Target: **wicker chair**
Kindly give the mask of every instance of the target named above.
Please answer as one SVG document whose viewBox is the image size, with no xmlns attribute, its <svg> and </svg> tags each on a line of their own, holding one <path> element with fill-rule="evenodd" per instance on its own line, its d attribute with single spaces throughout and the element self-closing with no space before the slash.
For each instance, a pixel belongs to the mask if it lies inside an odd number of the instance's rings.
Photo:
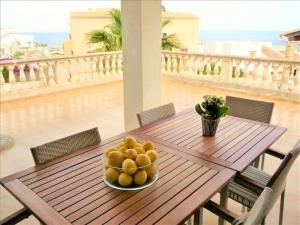
<svg viewBox="0 0 300 225">
<path fill-rule="evenodd" d="M 281 225 L 283 221 L 284 200 L 285 194 L 286 179 L 290 169 L 294 162 L 297 158 L 300 152 L 300 139 L 293 149 L 286 155 L 282 153 L 272 150 L 268 150 L 267 153 L 273 156 L 283 160 L 273 175 L 270 175 L 257 168 L 250 166 L 240 175 L 236 177 L 234 181 L 229 184 L 221 193 L 221 200 L 220 202 L 221 206 L 226 207 L 228 197 L 238 202 L 249 209 L 253 207 L 259 196 L 264 187 L 269 187 L 273 190 L 273 194 L 272 201 L 269 202 L 270 205 L 273 205 L 278 197 L 281 195 L 280 203 L 279 224 Z M 221 218 L 219 224 L 223 224 L 223 220 Z"/>
<path fill-rule="evenodd" d="M 257 121 L 265 123 L 270 123 L 273 111 L 274 103 L 269 102 L 259 101 L 241 98 L 229 96 L 226 96 L 226 103 L 228 107 L 229 105 L 229 115 L 238 117 Z M 260 159 L 261 157 L 261 169 L 265 168 L 264 167 L 265 156 L 263 153 L 262 156 L 255 161 L 254 165 L 258 168 Z"/>
<path fill-rule="evenodd" d="M 77 150 L 85 147 L 91 145 L 99 144 L 101 141 L 100 135 L 98 129 L 99 128 L 92 128 L 94 129 L 87 130 L 67 137 L 47 143 L 30 149 L 32 153 L 34 160 L 36 164 L 40 164 L 58 157 Z"/>
<path fill-rule="evenodd" d="M 88 146 L 99 144 L 101 140 L 98 128 L 94 128 L 64 138 L 47 143 L 30 149 L 31 150 L 34 160 L 36 164 L 40 164 L 53 159 Z M 0 221 L 0 224 L 3 225 L 15 224 L 29 217 L 31 214 L 27 209 L 23 208 L 18 211 Z"/>
<path fill-rule="evenodd" d="M 176 113 L 173 102 L 168 104 L 164 105 L 141 112 L 137 114 L 137 118 L 140 125 L 142 127 L 146 125 L 157 121 L 164 118 L 174 115 Z"/>
<path fill-rule="evenodd" d="M 272 207 L 270 204 L 274 196 L 273 192 L 271 188 L 266 187 L 260 195 L 249 213 L 249 214 L 243 216 L 239 216 L 232 212 L 222 207 L 221 207 L 214 202 L 210 201 L 203 207 L 210 211 L 234 225 L 255 225 L 259 224 L 264 223 L 264 219 L 265 217 L 269 212 Z"/>
</svg>

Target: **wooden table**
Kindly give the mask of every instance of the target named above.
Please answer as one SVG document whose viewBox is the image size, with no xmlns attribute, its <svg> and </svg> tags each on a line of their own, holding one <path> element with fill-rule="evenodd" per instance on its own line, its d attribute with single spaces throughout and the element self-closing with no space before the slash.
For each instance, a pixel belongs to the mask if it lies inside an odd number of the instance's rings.
<svg viewBox="0 0 300 225">
<path fill-rule="evenodd" d="M 194 109 L 189 109 L 168 118 L 146 126 L 133 131 L 132 134 L 139 136 L 170 147 L 177 150 L 209 161 L 240 172 L 244 170 L 248 166 L 279 138 L 286 130 L 286 128 L 235 117 L 227 116 L 221 120 L 215 137 L 206 137 L 202 136 L 202 130 L 201 117 L 196 113 Z"/>
<path fill-rule="evenodd" d="M 216 193 L 222 189 L 235 175 L 235 171 L 205 160 L 197 155 L 164 145 L 155 140 L 155 144 L 160 156 L 159 168 L 160 172 L 159 179 L 151 186 L 141 191 L 127 192 L 115 190 L 105 185 L 102 179 L 102 165 L 101 156 L 105 149 L 120 142 L 127 133 L 124 133 L 101 143 L 101 146 L 91 146 L 60 158 L 51 161 L 1 179 L 1 184 L 26 207 L 41 221 L 46 224 L 129 224 L 181 224 L 212 197 Z M 144 137 L 138 137 L 138 141 L 144 141 Z M 180 115 L 176 120 L 182 119 Z"/>
</svg>

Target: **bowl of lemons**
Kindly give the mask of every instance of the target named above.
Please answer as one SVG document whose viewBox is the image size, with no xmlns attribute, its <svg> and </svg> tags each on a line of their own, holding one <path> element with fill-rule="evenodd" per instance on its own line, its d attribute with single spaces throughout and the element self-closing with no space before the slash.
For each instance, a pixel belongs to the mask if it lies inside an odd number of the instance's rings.
<svg viewBox="0 0 300 225">
<path fill-rule="evenodd" d="M 155 149 L 153 142 L 149 141 L 145 141 L 144 143 L 140 143 L 132 136 L 126 136 L 122 142 L 115 146 L 108 148 L 103 155 L 103 163 L 104 169 L 103 178 L 105 183 L 109 186 L 116 189 L 121 190 L 139 190 L 147 187 L 153 184 L 158 178 L 158 160 L 159 156 L 157 151 Z"/>
</svg>

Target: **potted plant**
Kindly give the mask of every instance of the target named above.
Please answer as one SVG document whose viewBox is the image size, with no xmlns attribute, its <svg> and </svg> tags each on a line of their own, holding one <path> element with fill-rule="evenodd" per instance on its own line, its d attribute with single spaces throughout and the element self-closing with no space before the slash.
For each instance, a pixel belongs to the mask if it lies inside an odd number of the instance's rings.
<svg viewBox="0 0 300 225">
<path fill-rule="evenodd" d="M 214 136 L 216 132 L 220 119 L 220 117 L 224 117 L 227 113 L 229 108 L 225 105 L 225 102 L 222 97 L 218 97 L 213 95 L 208 95 L 204 96 L 204 101 L 200 104 L 195 105 L 195 109 L 200 116 L 201 114 L 202 120 L 202 126 L 203 136 Z"/>
<path fill-rule="evenodd" d="M 25 64 L 24 68 L 23 69 L 25 76 L 26 81 L 30 81 L 30 68 L 28 64 Z"/>
<path fill-rule="evenodd" d="M 9 71 L 5 65 L 2 71 L 2 75 L 5 82 L 5 83 L 9 83 Z"/>
<path fill-rule="evenodd" d="M 14 65 L 13 69 L 14 77 L 15 75 L 15 80 L 16 82 L 20 82 L 20 69 L 18 65 Z"/>
<path fill-rule="evenodd" d="M 40 79 L 39 72 L 40 74 L 40 67 L 37 65 L 33 67 L 34 74 L 37 81 L 41 80 Z"/>
</svg>

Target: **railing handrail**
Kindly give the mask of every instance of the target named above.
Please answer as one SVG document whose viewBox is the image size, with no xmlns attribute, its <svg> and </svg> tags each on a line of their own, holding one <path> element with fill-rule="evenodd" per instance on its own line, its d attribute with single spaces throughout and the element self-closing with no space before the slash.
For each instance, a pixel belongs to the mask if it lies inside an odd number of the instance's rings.
<svg viewBox="0 0 300 225">
<path fill-rule="evenodd" d="M 192 56 L 205 57 L 209 58 L 209 57 L 221 59 L 234 59 L 250 61 L 268 62 L 271 63 L 280 63 L 299 64 L 300 60 L 281 59 L 273 58 L 252 57 L 242 56 L 233 55 L 213 54 L 208 54 L 192 52 L 188 52 L 168 51 L 162 51 L 163 54 L 175 55 L 188 56 Z M 74 59 L 81 58 L 85 58 L 101 56 L 120 54 L 123 52 L 121 51 L 114 51 L 112 52 L 107 52 L 91 54 L 84 55 L 68 56 L 61 56 L 42 58 L 25 59 L 17 60 L 13 60 L 4 62 L 0 62 L 0 66 L 12 65 L 19 64 L 34 63 L 43 62 L 56 61 Z"/>
<path fill-rule="evenodd" d="M 114 51 L 112 52 L 107 52 L 92 54 L 83 55 L 69 56 L 61 56 L 42 58 L 23 59 L 19 60 L 12 60 L 4 62 L 0 62 L 0 66 L 2 66 L 20 64 L 34 63 L 43 62 L 56 61 L 73 59 L 82 58 L 96 57 L 99 56 L 113 55 L 123 53 L 120 51 Z"/>
<path fill-rule="evenodd" d="M 175 55 L 188 56 L 192 56 L 207 57 L 207 58 L 211 57 L 221 59 L 236 59 L 250 61 L 268 62 L 273 63 L 280 63 L 299 64 L 300 62 L 300 60 L 283 59 L 273 58 L 252 57 L 233 55 L 214 54 L 208 54 L 192 52 L 187 52 L 169 51 L 162 51 L 162 53 L 166 54 Z"/>
</svg>

